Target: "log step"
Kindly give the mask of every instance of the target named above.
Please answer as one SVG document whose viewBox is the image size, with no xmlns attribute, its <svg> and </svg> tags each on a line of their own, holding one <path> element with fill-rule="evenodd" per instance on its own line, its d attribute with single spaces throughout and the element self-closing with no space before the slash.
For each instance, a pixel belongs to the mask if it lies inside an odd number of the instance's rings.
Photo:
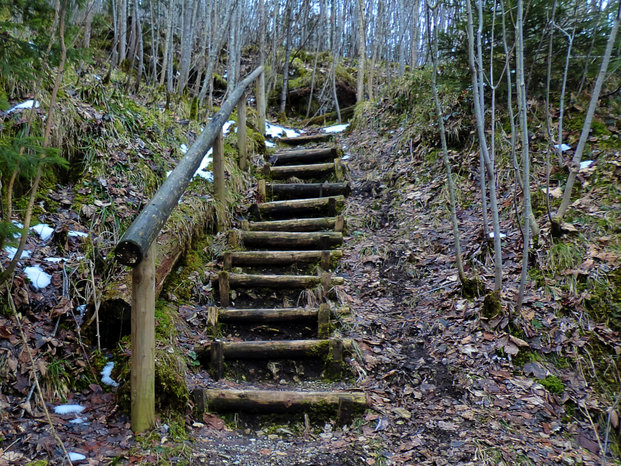
<svg viewBox="0 0 621 466">
<path fill-rule="evenodd" d="M 333 134 L 314 134 L 312 135 L 306 135 L 289 138 L 290 137 L 278 138 L 279 141 L 286 144 L 295 146 L 296 145 L 301 145 L 314 142 L 324 142 L 332 140 L 334 136 Z"/>
<path fill-rule="evenodd" d="M 288 359 L 300 357 L 315 358 L 320 358 L 328 355 L 336 346 L 340 346 L 341 353 L 345 346 L 343 340 L 337 339 L 309 339 L 307 340 L 270 340 L 248 341 L 228 341 L 215 340 L 205 346 L 204 352 L 212 354 L 216 353 L 227 359 Z"/>
<path fill-rule="evenodd" d="M 338 209 L 342 209 L 345 203 L 345 196 L 331 196 L 329 197 L 324 197 L 305 199 L 286 200 L 267 202 L 255 204 L 251 207 L 251 213 L 260 217 L 264 216 L 287 215 L 301 215 L 320 214 L 327 213 L 331 215 L 335 215 Z"/>
<path fill-rule="evenodd" d="M 315 406 L 328 407 L 338 410 L 338 418 L 344 422 L 352 415 L 347 409 L 362 410 L 368 405 L 367 397 L 363 392 L 349 391 L 315 391 L 311 392 L 299 391 L 220 389 L 205 389 L 201 388 L 194 390 L 193 395 L 195 405 L 200 413 L 206 410 L 223 411 L 241 411 L 258 413 L 265 412 L 280 412 L 303 411 Z"/>
<path fill-rule="evenodd" d="M 343 234 L 339 232 L 291 232 L 269 231 L 255 231 L 233 230 L 229 232 L 229 243 L 232 249 L 242 245 L 245 247 L 275 248 L 287 250 L 308 249 L 329 249 L 343 243 Z"/>
<path fill-rule="evenodd" d="M 318 250 L 316 251 L 246 251 L 226 252 L 223 256 L 224 269 L 230 271 L 231 267 L 246 266 L 288 265 L 302 263 L 313 263 L 321 261 L 322 268 L 327 271 L 333 261 L 338 260 L 342 257 L 342 251 L 338 250 Z"/>
<path fill-rule="evenodd" d="M 279 220 L 273 221 L 247 222 L 242 222 L 242 229 L 254 231 L 273 231 L 296 232 L 313 232 L 325 230 L 330 230 L 342 232 L 344 228 L 344 216 L 338 216 L 336 217 L 306 218 L 302 219 Z"/>
<path fill-rule="evenodd" d="M 310 288 L 322 284 L 323 277 L 312 275 L 276 275 L 254 274 L 246 274 L 228 273 L 228 280 L 230 287 L 251 288 L 294 288 L 298 289 L 303 288 Z M 329 286 L 342 285 L 344 281 L 342 277 L 335 276 L 330 278 Z M 221 272 L 218 277 L 218 281 L 224 280 Z"/>
<path fill-rule="evenodd" d="M 280 184 L 268 183 L 266 187 L 266 191 L 267 195 L 274 199 L 280 200 L 291 199 L 316 198 L 341 195 L 348 196 L 351 192 L 350 184 L 346 182 L 336 183 L 327 183 L 284 183 Z"/>
<path fill-rule="evenodd" d="M 214 340 L 202 349 L 198 349 L 199 359 L 203 360 L 208 355 L 212 376 L 216 380 L 222 377 L 224 369 L 224 359 L 234 360 L 257 359 L 263 360 L 272 359 L 315 358 L 324 358 L 326 374 L 336 375 L 340 374 L 343 368 L 343 356 L 345 348 L 350 350 L 352 346 L 351 341 L 344 341 L 340 339 L 313 339 L 313 340 L 255 341 L 233 342 L 226 342 L 219 340 Z"/>
<path fill-rule="evenodd" d="M 277 152 L 270 157 L 269 161 L 273 166 L 292 165 L 311 163 L 316 163 L 332 161 L 339 156 L 339 150 L 335 147 L 331 147 L 329 148 L 309 149 Z"/>
<path fill-rule="evenodd" d="M 298 165 L 290 165 L 273 167 L 269 164 L 264 165 L 263 170 L 264 175 L 273 179 L 286 179 L 292 177 L 304 179 L 320 177 L 335 174 L 337 180 L 343 180 L 343 164 L 341 159 L 335 159 L 335 161 L 331 163 L 325 163 Z"/>
<path fill-rule="evenodd" d="M 214 309 L 217 313 L 215 322 L 230 323 L 259 322 L 273 322 L 317 319 L 320 308 L 259 308 L 247 309 L 227 308 L 225 309 Z M 330 311 L 331 315 L 335 317 L 341 316 L 349 313 L 349 308 L 337 308 Z"/>
</svg>

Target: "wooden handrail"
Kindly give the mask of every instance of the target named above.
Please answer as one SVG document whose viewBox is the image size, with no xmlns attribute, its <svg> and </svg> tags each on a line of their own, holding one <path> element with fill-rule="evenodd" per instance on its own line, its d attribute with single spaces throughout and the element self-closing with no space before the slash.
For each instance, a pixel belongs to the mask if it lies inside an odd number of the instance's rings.
<svg viewBox="0 0 621 466">
<path fill-rule="evenodd" d="M 264 71 L 262 65 L 240 82 L 198 138 L 190 148 L 147 205 L 129 227 L 115 248 L 115 259 L 122 264 L 133 267 L 137 266 L 143 259 L 181 197 L 190 183 L 204 156 L 212 146 L 223 126 L 247 88 Z"/>
<path fill-rule="evenodd" d="M 165 223 L 189 184 L 209 148 L 214 146 L 214 187 L 216 200 L 222 201 L 224 197 L 224 176 L 222 138 L 222 128 L 235 107 L 240 101 L 242 120 L 245 113 L 245 100 L 241 100 L 248 85 L 263 73 L 263 67 L 259 67 L 237 85 L 237 86 L 198 138 L 158 190 L 155 195 L 130 226 L 115 248 L 116 261 L 132 267 L 132 301 L 131 334 L 132 355 L 130 363 L 131 377 L 131 425 L 134 432 L 139 433 L 151 428 L 155 422 L 155 359 L 155 258 L 157 250 L 155 241 Z M 238 131 L 238 137 L 243 136 L 243 141 L 238 139 L 238 145 L 245 147 L 245 131 Z M 238 121 L 238 125 L 245 125 L 245 121 Z"/>
</svg>

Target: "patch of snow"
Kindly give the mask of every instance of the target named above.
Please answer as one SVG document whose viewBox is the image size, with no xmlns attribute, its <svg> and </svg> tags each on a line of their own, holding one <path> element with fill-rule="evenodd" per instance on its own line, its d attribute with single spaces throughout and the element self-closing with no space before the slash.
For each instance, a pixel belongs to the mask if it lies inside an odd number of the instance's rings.
<svg viewBox="0 0 621 466">
<path fill-rule="evenodd" d="M 345 155 L 342 158 L 342 160 L 349 160 L 351 158 L 349 154 Z"/>
<path fill-rule="evenodd" d="M 77 306 L 76 310 L 80 313 L 80 317 L 83 317 L 85 312 L 86 312 L 86 305 L 84 304 Z"/>
<path fill-rule="evenodd" d="M 94 78 L 99 81 L 102 81 L 102 78 L 98 75 L 94 74 L 96 75 L 93 75 Z"/>
<path fill-rule="evenodd" d="M 187 145 L 185 144 L 181 144 L 180 149 L 183 154 L 187 153 L 188 149 Z"/>
<path fill-rule="evenodd" d="M 272 148 L 276 147 L 276 144 L 270 141 L 265 141 L 266 147 Z"/>
<path fill-rule="evenodd" d="M 586 160 L 588 161 L 582 161 L 580 164 L 580 170 L 588 168 L 595 162 L 591 160 Z"/>
<path fill-rule="evenodd" d="M 213 149 L 210 149 L 204 157 L 199 167 L 195 173 L 194 177 L 198 176 L 210 182 L 213 182 L 213 173 L 205 169 L 214 161 L 212 156 L 213 152 Z"/>
<path fill-rule="evenodd" d="M 40 237 L 43 241 L 47 241 L 51 237 L 54 232 L 54 229 L 45 224 L 42 223 L 31 227 L 31 230 L 35 231 Z"/>
<path fill-rule="evenodd" d="M 69 237 L 88 237 L 89 235 L 88 233 L 76 231 L 70 231 L 68 234 Z"/>
<path fill-rule="evenodd" d="M 282 137 L 283 133 L 287 137 L 298 137 L 301 133 L 295 130 L 266 122 L 266 136 L 273 138 L 278 137 Z"/>
<path fill-rule="evenodd" d="M 74 452 L 69 452 L 69 457 L 72 462 L 76 462 L 85 460 L 86 458 L 86 456 L 82 454 Z"/>
<path fill-rule="evenodd" d="M 13 247 L 7 246 L 5 246 L 4 249 L 8 254 L 9 255 L 9 259 L 12 260 L 17 252 L 18 249 Z M 30 258 L 31 256 L 31 251 L 25 250 L 23 250 L 19 259 L 23 259 Z"/>
<path fill-rule="evenodd" d="M 44 288 L 48 286 L 51 282 L 51 276 L 45 272 L 37 265 L 25 268 L 24 271 L 28 278 L 31 282 L 35 289 L 39 290 Z"/>
<path fill-rule="evenodd" d="M 108 362 L 104 367 L 101 372 L 102 378 L 102 383 L 109 386 L 117 387 L 119 384 L 111 378 L 111 373 L 114 367 L 114 362 Z"/>
<path fill-rule="evenodd" d="M 232 126 L 236 123 L 235 122 L 234 120 L 229 120 L 224 124 L 222 128 L 223 134 L 225 136 L 229 133 L 231 126 Z"/>
<path fill-rule="evenodd" d="M 31 99 L 30 99 L 13 107 L 6 111 L 7 115 L 17 110 L 24 109 L 29 109 L 33 107 L 38 108 L 40 105 L 39 101 L 35 102 Z"/>
<path fill-rule="evenodd" d="M 59 263 L 67 260 L 66 258 L 48 257 L 49 258 L 44 258 L 44 261 L 51 263 Z"/>
<path fill-rule="evenodd" d="M 324 133 L 339 133 L 345 131 L 345 129 L 349 126 L 349 122 L 348 124 L 341 124 L 323 128 Z"/>
<path fill-rule="evenodd" d="M 489 237 L 493 239 L 494 237 L 494 232 L 489 232 Z M 500 233 L 500 237 L 501 239 L 506 237 L 506 234 Z"/>
<path fill-rule="evenodd" d="M 566 144 L 562 144 L 560 147 L 561 152 L 565 152 L 565 151 L 573 149 L 570 146 Z M 559 145 L 557 144 L 553 146 L 555 149 L 559 149 Z"/>
<path fill-rule="evenodd" d="M 76 413 L 77 414 L 81 413 L 85 408 L 83 406 L 76 404 L 62 404 L 64 405 L 59 405 L 54 408 L 54 412 L 57 414 L 61 415 L 70 414 Z"/>
<path fill-rule="evenodd" d="M 74 419 L 70 421 L 69 422 L 69 423 L 74 424 L 85 424 L 86 422 L 86 418 L 80 417 Z"/>
</svg>

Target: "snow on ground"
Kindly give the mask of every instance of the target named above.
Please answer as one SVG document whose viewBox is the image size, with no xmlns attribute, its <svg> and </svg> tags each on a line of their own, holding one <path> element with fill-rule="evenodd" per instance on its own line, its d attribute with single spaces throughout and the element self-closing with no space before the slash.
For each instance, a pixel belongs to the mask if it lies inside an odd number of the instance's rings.
<svg viewBox="0 0 621 466">
<path fill-rule="evenodd" d="M 72 231 L 68 232 L 68 234 L 69 237 L 87 237 L 89 236 L 88 233 L 76 231 Z"/>
<path fill-rule="evenodd" d="M 86 456 L 82 454 L 74 452 L 69 452 L 69 457 L 72 462 L 82 461 L 86 459 Z"/>
<path fill-rule="evenodd" d="M 222 128 L 223 134 L 225 136 L 229 133 L 231 126 L 233 126 L 236 122 L 233 120 L 229 120 L 224 124 Z"/>
<path fill-rule="evenodd" d="M 270 141 L 265 141 L 266 147 L 272 148 L 276 147 L 276 144 Z"/>
<path fill-rule="evenodd" d="M 111 378 L 111 373 L 114 367 L 114 362 L 108 362 L 104 367 L 101 372 L 102 378 L 102 383 L 109 386 L 117 387 L 119 384 Z"/>
<path fill-rule="evenodd" d="M 68 414 L 74 414 L 72 413 L 78 414 L 82 412 L 85 408 L 83 406 L 76 404 L 65 404 L 54 407 L 54 410 L 55 414 L 63 415 Z"/>
<path fill-rule="evenodd" d="M 183 154 L 187 153 L 188 149 L 188 146 L 185 144 L 181 144 L 180 149 L 180 150 Z"/>
<path fill-rule="evenodd" d="M 212 153 L 213 155 L 213 149 L 209 149 L 209 150 L 202 160 L 200 165 L 193 177 L 199 176 L 204 179 L 210 182 L 213 182 L 213 175 L 212 171 L 206 170 L 206 169 L 213 161 Z"/>
<path fill-rule="evenodd" d="M 12 247 L 8 246 L 5 246 L 4 249 L 8 254 L 9 256 L 9 260 L 12 260 L 17 252 L 17 248 Z M 21 254 L 20 259 L 24 259 L 32 257 L 31 256 L 31 251 L 25 250 L 23 250 Z"/>
<path fill-rule="evenodd" d="M 489 237 L 493 239 L 494 237 L 494 232 L 489 232 Z M 501 239 L 506 237 L 506 234 L 505 234 L 501 232 L 500 235 L 500 237 Z"/>
<path fill-rule="evenodd" d="M 586 160 L 588 161 L 581 161 L 579 169 L 582 170 L 588 168 L 595 162 L 591 160 Z"/>
<path fill-rule="evenodd" d="M 45 272 L 37 265 L 33 266 L 24 268 L 24 272 L 29 280 L 30 280 L 35 289 L 39 290 L 44 288 L 48 286 L 51 282 L 51 276 Z"/>
<path fill-rule="evenodd" d="M 324 133 L 339 133 L 345 131 L 345 130 L 349 125 L 349 123 L 345 124 L 341 124 L 323 128 Z"/>
<path fill-rule="evenodd" d="M 32 99 L 30 99 L 13 107 L 6 111 L 7 114 L 13 113 L 15 111 L 23 109 L 29 109 L 33 107 L 33 103 L 35 108 L 39 108 L 40 104 L 37 100 L 36 104 Z"/>
<path fill-rule="evenodd" d="M 560 148 L 562 152 L 567 151 L 572 149 L 571 146 L 570 146 L 566 144 L 562 144 L 560 147 Z M 555 150 L 556 149 L 559 149 L 559 145 L 557 144 L 558 145 L 554 145 Z"/>
<path fill-rule="evenodd" d="M 273 138 L 279 137 L 283 137 L 283 133 L 285 137 L 297 137 L 302 133 L 295 130 L 266 122 L 266 136 Z"/>
<path fill-rule="evenodd" d="M 31 227 L 31 230 L 35 231 L 40 237 L 43 241 L 47 241 L 52 235 L 54 233 L 54 229 L 45 224 L 42 223 Z"/>
</svg>

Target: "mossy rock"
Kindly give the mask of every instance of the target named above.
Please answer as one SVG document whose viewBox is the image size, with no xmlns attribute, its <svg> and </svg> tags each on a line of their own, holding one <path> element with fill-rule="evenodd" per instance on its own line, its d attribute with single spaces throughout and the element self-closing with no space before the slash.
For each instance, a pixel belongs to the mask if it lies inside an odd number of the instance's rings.
<svg viewBox="0 0 621 466">
<path fill-rule="evenodd" d="M 482 317 L 488 319 L 492 319 L 498 316 L 502 311 L 502 305 L 500 293 L 496 291 L 489 293 L 485 296 L 481 312 Z"/>
</svg>

